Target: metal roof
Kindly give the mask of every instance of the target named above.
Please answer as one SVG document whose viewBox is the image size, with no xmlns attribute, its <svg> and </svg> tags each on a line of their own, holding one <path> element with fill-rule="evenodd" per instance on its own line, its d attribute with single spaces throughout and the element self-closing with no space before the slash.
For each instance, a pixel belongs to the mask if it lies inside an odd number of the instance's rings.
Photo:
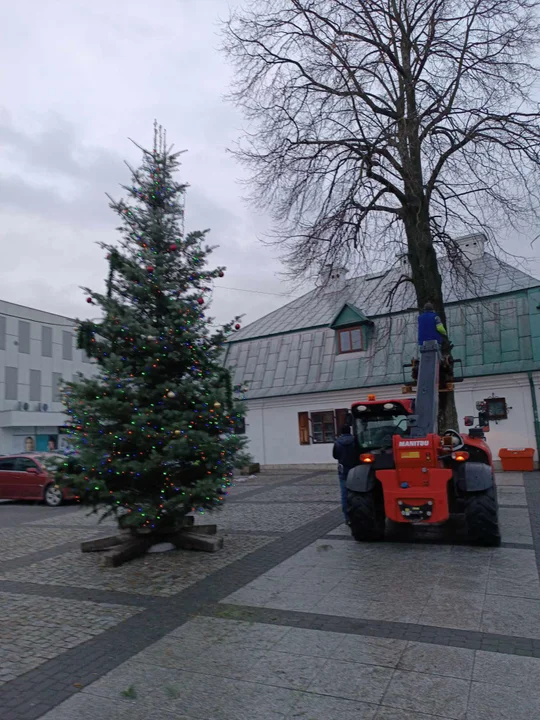
<svg viewBox="0 0 540 720">
<path fill-rule="evenodd" d="M 227 346 L 226 364 L 233 371 L 235 384 L 248 384 L 247 398 L 270 397 L 402 383 L 402 366 L 416 354 L 417 315 L 415 294 L 409 283 L 401 285 L 390 304 L 387 294 L 402 272 L 396 268 L 381 276 L 356 277 L 338 292 L 313 291 L 260 319 L 235 334 Z M 442 270 L 449 333 L 454 346 L 454 357 L 463 359 L 465 375 L 474 376 L 540 368 L 540 337 L 535 337 L 540 326 L 540 289 L 540 281 L 486 254 L 472 263 L 473 276 L 456 281 Z M 339 311 L 347 303 L 352 304 L 375 323 L 373 327 L 365 326 L 365 350 L 351 354 L 337 354 L 336 331 L 329 327 Z"/>
<path fill-rule="evenodd" d="M 232 342 L 305 329 L 330 325 L 346 302 L 354 306 L 370 319 L 382 314 L 402 311 L 416 307 L 416 298 L 411 283 L 402 284 L 391 300 L 389 294 L 402 274 L 401 268 L 395 267 L 387 272 L 376 275 L 366 275 L 349 280 L 345 287 L 334 292 L 323 289 L 313 290 L 241 329 L 231 338 Z M 486 253 L 479 259 L 472 261 L 468 273 L 457 279 L 451 275 L 445 263 L 441 263 L 441 273 L 443 280 L 443 294 L 446 304 L 487 296 L 502 294 L 540 285 L 540 281 Z"/>
</svg>

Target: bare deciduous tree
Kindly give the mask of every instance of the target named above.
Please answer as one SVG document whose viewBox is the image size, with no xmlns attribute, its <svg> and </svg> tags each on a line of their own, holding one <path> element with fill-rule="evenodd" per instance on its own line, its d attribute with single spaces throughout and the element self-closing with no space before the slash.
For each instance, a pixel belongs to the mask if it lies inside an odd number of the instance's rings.
<svg viewBox="0 0 540 720">
<path fill-rule="evenodd" d="M 453 239 L 459 234 L 481 231 L 494 238 L 493 228 L 515 227 L 539 217 L 540 113 L 533 96 L 538 72 L 532 61 L 539 41 L 536 0 L 251 0 L 248 8 L 237 11 L 225 25 L 225 49 L 238 70 L 232 99 L 243 108 L 253 127 L 236 153 L 250 167 L 255 200 L 273 212 L 289 265 L 297 272 L 320 272 L 324 265 L 349 264 L 361 257 L 369 260 L 396 241 L 407 252 L 419 307 L 429 300 L 444 314 L 439 258 L 445 255 L 452 268 L 465 269 L 467 263 Z M 442 409 L 445 423 L 456 426 L 455 401 L 448 393 Z"/>
</svg>

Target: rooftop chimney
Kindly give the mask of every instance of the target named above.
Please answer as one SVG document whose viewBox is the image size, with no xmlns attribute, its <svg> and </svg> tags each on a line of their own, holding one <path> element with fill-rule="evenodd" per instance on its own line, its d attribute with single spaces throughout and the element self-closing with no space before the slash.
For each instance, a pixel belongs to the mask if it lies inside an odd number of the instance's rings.
<svg viewBox="0 0 540 720">
<path fill-rule="evenodd" d="M 403 252 L 396 255 L 397 265 L 402 274 L 407 275 L 405 276 L 410 276 L 411 272 L 411 268 L 409 258 L 407 253 Z"/>
<path fill-rule="evenodd" d="M 339 291 L 344 289 L 347 283 L 347 276 L 348 270 L 344 267 L 342 267 L 327 265 L 325 269 L 325 273 L 323 277 L 324 278 L 322 288 L 325 293 L 329 293 Z"/>
<path fill-rule="evenodd" d="M 480 258 L 484 256 L 486 239 L 484 234 L 473 234 L 458 238 L 455 241 L 464 258 L 470 261 L 472 261 Z"/>
</svg>

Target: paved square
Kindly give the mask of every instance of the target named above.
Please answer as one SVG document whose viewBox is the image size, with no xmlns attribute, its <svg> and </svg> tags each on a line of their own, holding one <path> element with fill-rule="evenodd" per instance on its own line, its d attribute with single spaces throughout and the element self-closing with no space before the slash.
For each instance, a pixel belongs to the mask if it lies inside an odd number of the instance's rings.
<svg viewBox="0 0 540 720">
<path fill-rule="evenodd" d="M 150 555 L 115 570 L 101 569 L 98 555 L 82 555 L 73 543 L 111 531 L 75 508 L 57 514 L 20 511 L 21 522 L 2 531 L 6 550 L 0 559 L 0 715 L 3 720 L 143 720 L 158 717 L 168 720 L 373 720 L 518 720 L 540 718 L 540 583 L 537 566 L 540 555 L 540 475 L 507 474 L 499 480 L 503 545 L 498 548 L 474 548 L 437 532 L 376 544 L 356 544 L 341 522 L 337 478 L 333 472 L 263 474 L 232 488 L 223 511 L 214 516 L 225 539 L 225 549 L 213 555 L 183 552 Z"/>
</svg>

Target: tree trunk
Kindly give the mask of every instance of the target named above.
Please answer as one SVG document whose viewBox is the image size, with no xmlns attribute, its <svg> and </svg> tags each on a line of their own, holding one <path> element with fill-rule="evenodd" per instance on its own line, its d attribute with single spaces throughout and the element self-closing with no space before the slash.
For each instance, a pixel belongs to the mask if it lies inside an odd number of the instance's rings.
<svg viewBox="0 0 540 720">
<path fill-rule="evenodd" d="M 413 203 L 410 211 L 404 211 L 403 217 L 408 246 L 408 256 L 411 267 L 412 281 L 415 288 L 419 312 L 428 301 L 433 304 L 443 323 L 447 329 L 447 324 L 442 291 L 442 279 L 439 271 L 435 249 L 433 245 L 430 229 L 428 209 L 423 201 Z M 449 429 L 458 430 L 459 426 L 454 391 L 439 393 L 439 432 Z M 443 353 L 452 356 L 449 342 L 445 342 L 442 349 Z"/>
</svg>

